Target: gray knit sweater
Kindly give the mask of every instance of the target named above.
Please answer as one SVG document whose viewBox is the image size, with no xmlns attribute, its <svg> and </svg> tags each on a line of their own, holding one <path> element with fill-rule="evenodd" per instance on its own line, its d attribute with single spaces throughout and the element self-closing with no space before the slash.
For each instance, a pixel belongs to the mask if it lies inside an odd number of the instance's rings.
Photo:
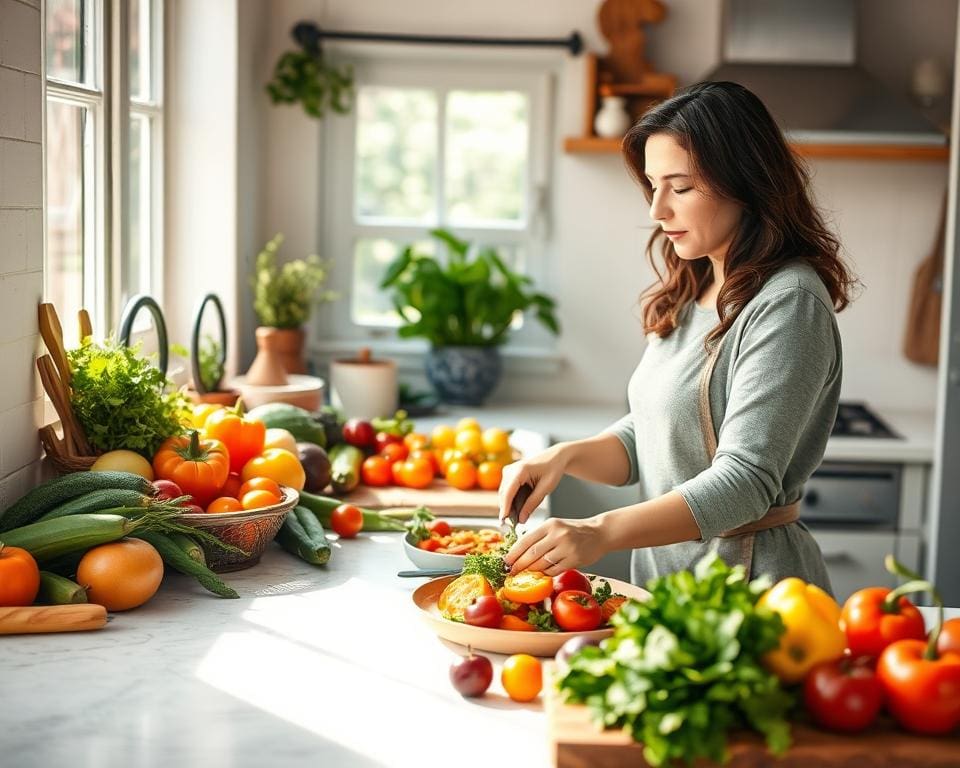
<svg viewBox="0 0 960 768">
<path fill-rule="evenodd" d="M 711 548 L 731 563 L 743 561 L 741 539 L 717 538 L 717 534 L 761 518 L 770 507 L 792 503 L 801 497 L 804 483 L 821 462 L 837 409 L 842 373 L 841 343 L 829 294 L 814 270 L 803 263 L 794 263 L 775 273 L 744 309 L 724 337 L 710 385 L 711 410 L 718 433 L 718 447 L 713 463 L 709 462 L 698 419 L 698 381 L 706 359 L 704 337 L 718 323 L 718 312 L 691 303 L 683 312 L 675 332 L 662 339 L 651 334 L 645 352 L 628 385 L 629 413 L 609 428 L 623 443 L 632 464 L 628 483 L 638 483 L 642 500 L 654 498 L 675 489 L 685 498 L 700 528 L 702 540 L 633 551 L 630 576 L 637 585 L 664 573 L 690 567 Z M 752 552 L 752 577 L 766 572 L 775 579 L 797 576 L 831 590 L 820 549 L 802 522 L 756 533 Z"/>
</svg>

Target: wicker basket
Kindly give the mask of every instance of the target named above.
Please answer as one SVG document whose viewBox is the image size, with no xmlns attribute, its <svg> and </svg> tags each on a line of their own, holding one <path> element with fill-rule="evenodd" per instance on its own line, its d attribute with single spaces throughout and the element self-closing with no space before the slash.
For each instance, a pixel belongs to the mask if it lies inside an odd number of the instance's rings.
<svg viewBox="0 0 960 768">
<path fill-rule="evenodd" d="M 200 542 L 206 555 L 208 567 L 217 572 L 235 571 L 251 567 L 257 563 L 266 547 L 274 538 L 279 530 L 287 513 L 298 504 L 299 494 L 293 488 L 282 486 L 284 498 L 279 504 L 252 510 L 217 513 L 186 513 L 179 516 L 178 521 L 205 531 L 226 543 L 239 548 L 249 553 L 245 555 L 225 551 L 205 542 Z"/>
</svg>

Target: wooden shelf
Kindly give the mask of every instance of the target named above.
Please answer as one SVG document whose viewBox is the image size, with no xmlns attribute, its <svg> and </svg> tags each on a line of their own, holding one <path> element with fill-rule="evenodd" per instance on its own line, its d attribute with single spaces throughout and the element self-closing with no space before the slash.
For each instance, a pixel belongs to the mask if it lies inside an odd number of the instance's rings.
<svg viewBox="0 0 960 768">
<path fill-rule="evenodd" d="M 851 159 L 905 161 L 918 160 L 944 162 L 949 159 L 949 146 L 938 147 L 933 146 L 873 145 L 823 144 L 791 143 L 791 147 L 800 155 L 807 158 L 832 159 Z M 618 154 L 621 150 L 621 139 L 617 138 L 610 139 L 592 136 L 568 137 L 564 140 L 564 151 L 568 153 L 591 154 Z"/>
</svg>

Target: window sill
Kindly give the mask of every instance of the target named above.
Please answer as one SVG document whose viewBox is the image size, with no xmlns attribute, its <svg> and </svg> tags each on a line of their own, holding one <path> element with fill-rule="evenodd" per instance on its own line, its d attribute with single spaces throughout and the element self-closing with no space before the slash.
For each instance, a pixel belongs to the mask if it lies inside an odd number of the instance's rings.
<svg viewBox="0 0 960 768">
<path fill-rule="evenodd" d="M 311 356 L 325 367 L 331 360 L 344 357 L 356 357 L 361 348 L 369 348 L 374 358 L 389 358 L 397 361 L 399 372 L 422 372 L 429 347 L 424 341 L 336 340 L 329 339 L 310 343 L 308 348 Z M 565 358 L 557 352 L 539 347 L 506 346 L 501 348 L 505 374 L 512 375 L 536 376 L 556 374 L 563 368 Z"/>
</svg>

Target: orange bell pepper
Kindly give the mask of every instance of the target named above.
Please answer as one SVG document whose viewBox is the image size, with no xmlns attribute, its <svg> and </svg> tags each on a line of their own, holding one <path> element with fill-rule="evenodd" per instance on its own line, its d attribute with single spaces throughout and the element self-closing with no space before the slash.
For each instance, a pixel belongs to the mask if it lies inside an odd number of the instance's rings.
<svg viewBox="0 0 960 768">
<path fill-rule="evenodd" d="M 153 465 L 157 478 L 170 480 L 176 483 L 186 494 L 190 494 L 198 505 L 205 507 L 208 503 L 219 495 L 229 475 L 230 459 L 227 449 L 221 441 L 212 439 L 200 440 L 198 431 L 192 430 L 190 434 L 168 438 L 154 456 Z"/>
<path fill-rule="evenodd" d="M 230 459 L 230 472 L 240 473 L 247 462 L 263 452 L 266 436 L 266 425 L 262 422 L 245 418 L 242 403 L 239 399 L 235 407 L 221 409 L 210 414 L 204 424 L 204 437 L 219 440 L 227 447 Z"/>
</svg>

